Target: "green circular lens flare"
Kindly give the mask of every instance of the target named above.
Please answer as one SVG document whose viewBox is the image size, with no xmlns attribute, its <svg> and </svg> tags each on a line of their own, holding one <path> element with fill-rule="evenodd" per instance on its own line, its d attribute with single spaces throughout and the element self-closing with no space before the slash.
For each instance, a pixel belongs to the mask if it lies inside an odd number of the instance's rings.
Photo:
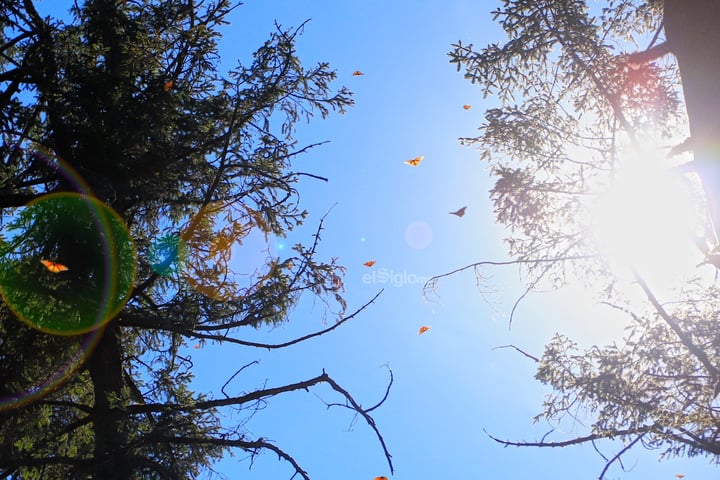
<svg viewBox="0 0 720 480">
<path fill-rule="evenodd" d="M 58 335 L 76 335 L 88 332 L 103 326 L 121 310 L 129 298 L 135 281 L 136 267 L 135 246 L 123 221 L 114 211 L 97 199 L 76 193 L 57 193 L 44 196 L 26 205 L 3 230 L 9 234 L 0 245 L 0 292 L 5 302 L 15 315 L 30 326 L 43 332 Z"/>
</svg>

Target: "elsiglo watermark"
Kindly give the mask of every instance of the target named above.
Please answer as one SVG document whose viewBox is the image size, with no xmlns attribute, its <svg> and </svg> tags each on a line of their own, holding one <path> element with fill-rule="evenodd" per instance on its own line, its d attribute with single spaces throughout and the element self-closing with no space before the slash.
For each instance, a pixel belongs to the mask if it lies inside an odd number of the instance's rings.
<svg viewBox="0 0 720 480">
<path fill-rule="evenodd" d="M 430 278 L 430 277 L 419 275 L 405 271 L 397 272 L 391 269 L 384 268 L 380 268 L 370 273 L 363 274 L 362 278 L 362 282 L 366 284 L 384 284 L 388 283 L 395 287 L 400 287 L 413 284 L 425 284 Z"/>
</svg>

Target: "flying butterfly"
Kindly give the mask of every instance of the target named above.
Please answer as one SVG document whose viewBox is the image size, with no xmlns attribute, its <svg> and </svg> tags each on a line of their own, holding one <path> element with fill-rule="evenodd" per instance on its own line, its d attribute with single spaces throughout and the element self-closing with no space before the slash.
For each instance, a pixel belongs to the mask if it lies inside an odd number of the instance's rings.
<svg viewBox="0 0 720 480">
<path fill-rule="evenodd" d="M 420 155 L 422 156 L 415 157 L 414 159 L 406 160 L 404 163 L 406 164 L 414 167 L 418 165 L 424 158 L 424 156 Z"/>
<path fill-rule="evenodd" d="M 374 480 L 388 480 L 388 478 L 384 476 L 378 476 L 377 478 L 376 476 Z"/>
<path fill-rule="evenodd" d="M 683 474 L 676 474 L 675 476 L 679 479 L 681 479 L 685 477 L 685 475 Z"/>
<path fill-rule="evenodd" d="M 39 261 L 51 272 L 54 273 L 58 273 L 60 272 L 69 270 L 70 269 L 66 266 L 59 263 L 48 260 L 43 259 Z"/>
<path fill-rule="evenodd" d="M 367 261 L 363 263 L 364 266 L 371 267 L 375 265 L 376 263 L 376 261 L 372 260 L 371 261 Z"/>
<path fill-rule="evenodd" d="M 455 215 L 459 217 L 463 217 L 465 214 L 466 209 L 467 207 L 465 206 L 453 212 L 449 212 L 449 214 Z"/>
<path fill-rule="evenodd" d="M 173 86 L 173 80 L 170 80 L 164 84 L 163 88 L 166 92 L 170 90 Z"/>
<path fill-rule="evenodd" d="M 420 335 L 426 332 L 431 328 L 427 326 L 423 326 L 419 329 L 418 334 L 419 335 Z"/>
<path fill-rule="evenodd" d="M 363 76 L 364 74 L 364 73 L 358 70 L 357 70 L 352 73 L 352 76 Z"/>
<path fill-rule="evenodd" d="M 464 104 L 466 105 L 463 105 L 463 109 L 465 110 L 469 110 L 471 107 L 472 106 L 468 104 Z"/>
</svg>

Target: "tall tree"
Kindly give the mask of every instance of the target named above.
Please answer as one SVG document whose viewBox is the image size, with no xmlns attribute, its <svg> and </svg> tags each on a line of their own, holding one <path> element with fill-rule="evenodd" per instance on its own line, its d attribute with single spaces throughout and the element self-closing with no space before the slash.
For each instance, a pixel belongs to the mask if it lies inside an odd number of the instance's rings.
<svg viewBox="0 0 720 480">
<path fill-rule="evenodd" d="M 526 289 L 514 306 L 540 285 L 558 288 L 572 282 L 583 282 L 595 288 L 601 301 L 629 313 L 628 336 L 609 346 L 583 349 L 563 334 L 549 340 L 541 357 L 516 348 L 538 363 L 536 378 L 552 388 L 538 417 L 552 424 L 579 417 L 588 423 L 587 432 L 574 438 L 546 436 L 536 442 L 497 440 L 506 445 L 561 447 L 606 439 L 620 441 L 616 454 L 608 457 L 600 478 L 636 444 L 676 455 L 720 457 L 720 425 L 717 398 L 720 387 L 720 346 L 717 324 L 717 288 L 701 268 L 672 299 L 659 299 L 640 268 L 629 268 L 647 300 L 641 305 L 628 301 L 609 262 L 603 257 L 592 231 L 595 200 L 611 187 L 620 173 L 650 149 L 657 151 L 669 143 L 666 153 L 678 162 L 683 151 L 690 150 L 695 158 L 671 170 L 688 182 L 704 206 L 697 218 L 698 261 L 718 265 L 716 253 L 720 187 L 718 86 L 720 82 L 720 34 L 714 24 L 720 16 L 720 3 L 709 1 L 648 1 L 622 0 L 599 4 L 576 0 L 506 1 L 492 14 L 509 38 L 481 49 L 458 42 L 450 53 L 451 61 L 488 96 L 493 96 L 500 106 L 488 110 L 479 137 L 460 139 L 465 144 L 479 146 L 496 182 L 490 193 L 498 222 L 509 228 L 508 247 L 510 262 L 477 262 L 458 269 L 486 269 L 498 264 L 519 265 L 526 278 Z M 636 197 L 622 205 L 626 210 L 643 201 L 638 178 Z M 662 235 L 682 227 L 658 221 Z M 438 286 L 441 274 L 425 285 L 429 294 Z M 656 264 L 678 252 L 657 252 Z M 634 232 L 626 231 L 622 241 L 630 244 Z M 686 142 L 676 133 L 689 130 L 690 138 Z"/>
<path fill-rule="evenodd" d="M 4 226 L 0 241 L 0 392 L 0 476 L 12 478 L 193 479 L 229 450 L 243 450 L 253 456 L 268 450 L 291 464 L 297 476 L 310 478 L 295 458 L 273 443 L 219 420 L 228 409 L 249 409 L 275 396 L 325 383 L 374 430 L 392 469 L 385 443 L 369 412 L 325 371 L 296 383 L 232 394 L 223 388 L 221 399 L 190 389 L 193 362 L 182 352 L 189 342 L 244 345 L 248 348 L 282 348 L 331 331 L 360 312 L 346 313 L 341 265 L 316 258 L 322 222 L 311 245 L 296 245 L 288 259 L 268 255 L 251 276 L 236 275 L 229 264 L 231 252 L 249 235 L 282 236 L 302 223 L 307 213 L 299 208 L 295 184 L 301 175 L 321 177 L 292 169 L 291 160 L 316 145 L 300 146 L 293 137 L 297 122 L 352 106 L 350 91 L 330 89 L 335 74 L 325 63 L 303 68 L 294 47 L 302 28 L 280 28 L 253 54 L 252 61 L 220 74 L 216 41 L 228 14 L 235 8 L 228 0 L 88 0 L 72 8 L 70 22 L 41 17 L 31 0 L 1 1 L 0 84 L 0 214 Z M 320 297 L 337 317 L 335 325 L 279 345 L 242 340 L 242 330 L 285 323 L 305 292 Z"/>
</svg>

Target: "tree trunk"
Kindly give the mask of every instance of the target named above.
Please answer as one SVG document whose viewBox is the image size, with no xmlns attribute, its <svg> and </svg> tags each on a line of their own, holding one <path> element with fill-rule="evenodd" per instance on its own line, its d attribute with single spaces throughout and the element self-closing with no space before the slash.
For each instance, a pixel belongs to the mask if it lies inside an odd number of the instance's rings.
<svg viewBox="0 0 720 480">
<path fill-rule="evenodd" d="M 123 450 L 126 444 L 125 424 L 126 416 L 122 408 L 124 395 L 124 386 L 122 364 L 122 352 L 119 341 L 119 333 L 115 325 L 111 323 L 106 330 L 88 361 L 87 366 L 93 382 L 95 403 L 93 412 L 95 432 L 95 461 L 94 478 L 98 480 L 126 480 L 130 478 L 130 467 L 127 461 L 123 461 Z"/>
<path fill-rule="evenodd" d="M 664 0 L 664 30 L 671 50 L 676 57 L 679 67 L 689 123 L 692 147 L 697 171 L 703 183 L 716 233 L 720 230 L 720 25 L 720 2 L 716 0 Z"/>
</svg>

